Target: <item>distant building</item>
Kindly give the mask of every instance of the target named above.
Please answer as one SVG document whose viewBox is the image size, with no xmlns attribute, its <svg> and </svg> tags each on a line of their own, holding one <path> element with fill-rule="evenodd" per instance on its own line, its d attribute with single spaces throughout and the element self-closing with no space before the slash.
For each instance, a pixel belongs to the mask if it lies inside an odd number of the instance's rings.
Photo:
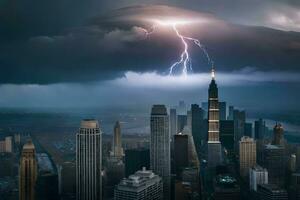
<svg viewBox="0 0 300 200">
<path fill-rule="evenodd" d="M 181 134 L 178 134 L 174 135 L 174 155 L 175 167 L 176 175 L 177 177 L 181 177 L 181 173 L 184 168 L 188 166 L 189 162 L 188 157 L 189 159 L 188 150 L 188 135 Z"/>
<path fill-rule="evenodd" d="M 199 155 L 200 150 L 200 146 L 206 141 L 206 133 L 203 126 L 204 124 L 204 110 L 201 108 L 196 104 L 192 104 L 191 107 L 192 122 L 191 123 L 191 130 L 197 152 Z"/>
<path fill-rule="evenodd" d="M 221 120 L 220 123 L 220 140 L 222 145 L 226 150 L 227 153 L 229 157 L 232 157 L 234 152 L 234 121 L 232 120 Z"/>
<path fill-rule="evenodd" d="M 97 120 L 91 119 L 81 120 L 81 125 L 79 131 L 76 135 L 76 192 L 77 200 L 102 200 L 102 173 L 101 175 L 102 167 L 102 154 L 101 133 L 99 125 Z"/>
<path fill-rule="evenodd" d="M 220 118 L 218 119 L 222 120 L 226 120 L 227 118 L 227 107 L 226 102 L 219 102 L 219 106 L 220 112 L 219 111 Z"/>
<path fill-rule="evenodd" d="M 103 191 L 105 199 L 108 198 L 112 198 L 114 194 L 114 188 L 125 176 L 125 167 L 123 161 L 117 157 L 108 157 L 106 161 L 106 166 L 104 172 L 104 179 L 103 183 L 104 187 L 104 191 Z"/>
<path fill-rule="evenodd" d="M 235 125 L 235 141 L 239 141 L 245 134 L 245 125 L 246 115 L 245 111 L 241 111 L 236 109 L 233 112 L 233 118 Z"/>
<path fill-rule="evenodd" d="M 272 145 L 268 144 L 270 145 L 265 145 L 263 152 L 263 167 L 265 167 L 268 171 L 269 178 L 268 179 L 270 184 L 274 184 L 283 185 L 285 180 L 285 167 L 286 165 L 285 152 L 283 147 L 275 145 Z"/>
<path fill-rule="evenodd" d="M 242 137 L 239 143 L 239 150 L 240 168 L 240 175 L 243 177 L 247 177 L 249 174 L 249 169 L 254 166 L 256 165 L 256 143 L 252 138 L 245 136 L 243 137 Z"/>
<path fill-rule="evenodd" d="M 170 198 L 170 180 L 171 176 L 170 149 L 170 144 L 169 121 L 169 117 L 167 113 L 166 107 L 163 105 L 154 105 L 151 112 L 150 127 L 150 167 L 154 173 L 162 177 L 163 182 L 164 194 L 164 199 L 167 200 Z"/>
<path fill-rule="evenodd" d="M 278 185 L 270 184 L 259 184 L 257 190 L 258 193 L 261 200 L 288 200 L 288 194 L 286 190 L 277 186 Z"/>
<path fill-rule="evenodd" d="M 2 139 L 4 140 L 0 140 L 0 153 L 12 153 L 13 151 L 13 140 L 12 136 L 7 136 L 4 138 Z"/>
<path fill-rule="evenodd" d="M 252 127 L 252 123 L 245 123 L 244 137 L 245 136 L 247 136 L 253 138 L 253 132 L 252 134 L 253 130 Z"/>
<path fill-rule="evenodd" d="M 121 128 L 120 123 L 121 122 L 117 121 L 114 127 L 113 148 L 113 156 L 120 158 L 122 158 L 124 154 L 122 146 L 122 145 Z"/>
<path fill-rule="evenodd" d="M 234 106 L 229 106 L 229 111 L 228 115 L 227 120 L 233 120 L 233 118 Z"/>
<path fill-rule="evenodd" d="M 71 161 L 67 161 L 63 163 L 58 167 L 59 171 L 59 189 L 62 200 L 75 200 L 76 198 L 76 176 L 73 175 L 76 174 L 76 166 L 75 162 Z"/>
<path fill-rule="evenodd" d="M 255 126 L 254 131 L 255 129 L 254 133 L 255 137 L 256 140 L 260 140 L 264 138 L 264 136 L 266 133 L 266 125 L 264 120 L 262 119 L 258 119 L 260 120 L 255 121 Z"/>
<path fill-rule="evenodd" d="M 143 170 L 139 171 L 125 179 L 122 180 L 115 188 L 114 195 L 114 199 L 117 200 L 150 200 L 163 200 L 163 186 L 162 179 L 151 171 L 147 170 L 144 167 Z"/>
<path fill-rule="evenodd" d="M 219 140 L 219 107 L 218 92 L 218 88 L 215 79 L 215 71 L 213 67 L 212 70 L 212 78 L 208 91 L 208 166 L 212 168 L 217 166 L 218 165 L 222 162 L 222 152 L 221 144 Z"/>
<path fill-rule="evenodd" d="M 180 102 L 179 100 L 178 110 L 177 108 L 178 114 L 179 115 L 186 115 L 187 111 L 187 107 L 185 102 L 182 100 Z"/>
<path fill-rule="evenodd" d="M 178 133 L 182 132 L 183 128 L 187 125 L 187 115 L 177 115 L 177 133 Z"/>
<path fill-rule="evenodd" d="M 260 184 L 268 184 L 268 173 L 267 169 L 260 167 L 262 166 L 257 165 L 252 167 L 251 166 L 249 174 L 250 190 L 258 191 L 257 190 L 257 185 Z"/>
<path fill-rule="evenodd" d="M 125 176 L 127 177 L 140 169 L 144 167 L 147 169 L 151 168 L 150 167 L 150 150 L 148 149 L 141 148 L 137 148 L 135 149 L 129 149 L 125 150 Z"/>
<path fill-rule="evenodd" d="M 176 134 L 177 134 L 177 117 L 176 110 L 175 108 L 171 108 L 170 111 L 170 135 L 172 136 Z"/>
<path fill-rule="evenodd" d="M 23 146 L 23 148 L 20 159 L 19 178 L 19 200 L 34 200 L 36 195 L 35 190 L 36 181 L 37 177 L 37 165 L 35 152 L 35 148 L 34 144 L 30 141 Z"/>
<path fill-rule="evenodd" d="M 281 124 L 276 124 L 273 129 L 273 140 L 272 144 L 275 145 L 285 146 L 284 145 L 284 132 L 283 128 Z"/>
<path fill-rule="evenodd" d="M 53 164 L 49 157 L 46 153 L 38 153 L 36 154 L 38 169 L 38 174 L 35 189 L 36 187 L 36 199 L 39 200 L 57 200 L 61 198 L 59 198 L 58 185 L 58 176 L 56 168 Z"/>
</svg>

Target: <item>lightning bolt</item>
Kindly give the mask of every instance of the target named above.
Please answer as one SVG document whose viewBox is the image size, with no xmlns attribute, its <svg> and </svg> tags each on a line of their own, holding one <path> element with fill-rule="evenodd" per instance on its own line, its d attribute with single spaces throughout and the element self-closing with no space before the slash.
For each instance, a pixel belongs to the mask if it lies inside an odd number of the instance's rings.
<svg viewBox="0 0 300 200">
<path fill-rule="evenodd" d="M 193 72 L 192 63 L 189 53 L 189 46 L 187 41 L 190 41 L 200 48 L 206 57 L 209 65 L 213 63 L 208 53 L 205 48 L 198 39 L 190 37 L 185 36 L 180 33 L 176 25 L 178 25 L 176 23 L 172 23 L 172 28 L 174 31 L 176 35 L 181 41 L 183 45 L 183 50 L 180 56 L 179 60 L 172 64 L 170 68 L 169 69 L 169 76 L 173 75 L 174 73 L 175 68 L 180 67 L 181 67 L 182 71 L 182 75 L 187 76 L 189 72 Z M 149 31 L 145 29 L 145 33 L 146 37 L 147 37 L 154 33 L 156 29 L 156 27 L 154 24 Z"/>
</svg>

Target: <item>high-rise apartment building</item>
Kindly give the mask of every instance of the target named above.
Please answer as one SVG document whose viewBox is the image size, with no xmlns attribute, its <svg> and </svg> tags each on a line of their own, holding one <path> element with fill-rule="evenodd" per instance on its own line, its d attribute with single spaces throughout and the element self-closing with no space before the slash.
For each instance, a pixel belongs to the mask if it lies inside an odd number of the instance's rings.
<svg viewBox="0 0 300 200">
<path fill-rule="evenodd" d="M 101 131 L 97 120 L 91 119 L 86 119 L 81 121 L 81 125 L 79 131 L 76 135 L 76 200 L 102 200 L 102 176 L 101 172 L 102 168 L 102 158 Z"/>
</svg>

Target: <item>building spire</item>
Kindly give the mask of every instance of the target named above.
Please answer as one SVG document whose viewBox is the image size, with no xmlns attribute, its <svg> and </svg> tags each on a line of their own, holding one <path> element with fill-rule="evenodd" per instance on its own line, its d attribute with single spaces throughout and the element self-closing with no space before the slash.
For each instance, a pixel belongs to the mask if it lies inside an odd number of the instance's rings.
<svg viewBox="0 0 300 200">
<path fill-rule="evenodd" d="M 215 80 L 215 75 L 214 62 L 212 62 L 211 72 L 212 80 Z"/>
</svg>

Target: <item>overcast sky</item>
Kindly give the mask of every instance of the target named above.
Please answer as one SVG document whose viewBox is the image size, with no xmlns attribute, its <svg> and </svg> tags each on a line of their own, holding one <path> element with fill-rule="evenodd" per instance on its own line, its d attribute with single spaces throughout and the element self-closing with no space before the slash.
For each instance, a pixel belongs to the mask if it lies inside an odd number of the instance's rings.
<svg viewBox="0 0 300 200">
<path fill-rule="evenodd" d="M 63 106 L 100 106 L 112 104 L 124 105 L 129 104 L 174 103 L 180 99 L 186 99 L 191 102 L 199 102 L 207 98 L 207 88 L 210 66 L 202 50 L 189 42 L 189 51 L 192 61 L 194 75 L 186 78 L 166 76 L 170 65 L 178 60 L 183 46 L 171 27 L 156 27 L 155 32 L 149 36 L 145 32 L 151 30 L 152 22 L 147 19 L 172 17 L 196 20 L 198 22 L 178 27 L 179 31 L 186 36 L 199 39 L 204 46 L 215 65 L 223 99 L 244 108 L 251 108 L 259 102 L 264 109 L 263 104 L 268 104 L 269 109 L 281 107 L 291 109 L 297 106 L 297 91 L 299 85 L 300 29 L 300 1 L 260 0 L 223 0 L 147 1 L 122 0 L 118 1 L 90 0 L 75 0 L 15 1 L 5 0 L 0 2 L 0 107 Z M 84 102 L 81 97 L 88 97 Z"/>
</svg>

